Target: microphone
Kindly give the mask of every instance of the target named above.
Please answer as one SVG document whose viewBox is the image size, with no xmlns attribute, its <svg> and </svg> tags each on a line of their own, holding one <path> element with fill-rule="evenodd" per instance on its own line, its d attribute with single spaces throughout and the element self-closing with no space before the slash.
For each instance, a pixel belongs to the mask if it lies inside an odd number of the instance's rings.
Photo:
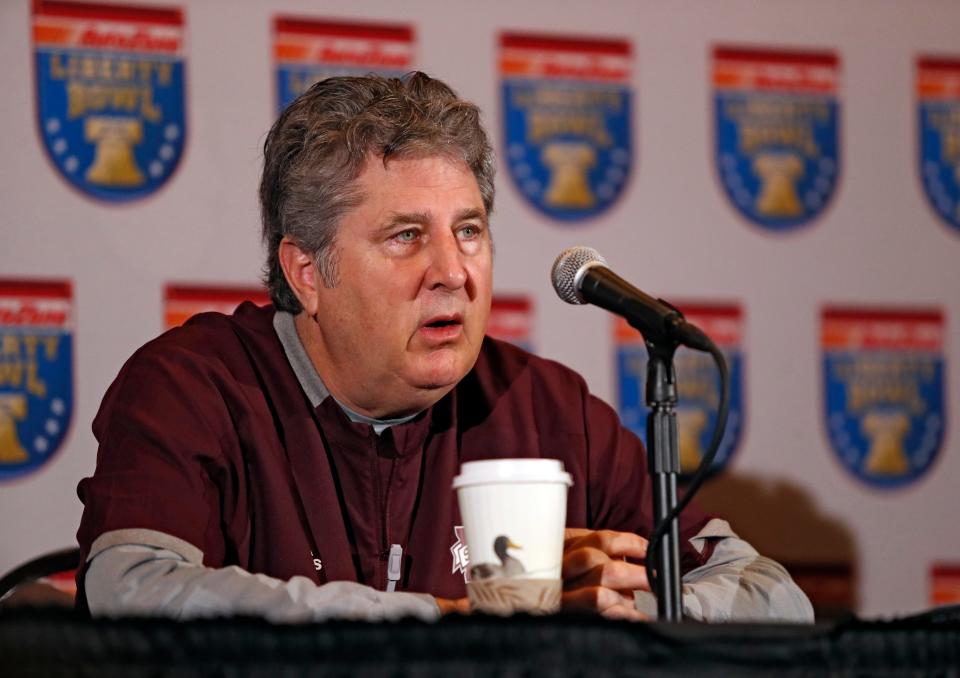
<svg viewBox="0 0 960 678">
<path fill-rule="evenodd" d="M 647 343 L 660 344 L 668 343 L 685 345 L 698 350 L 709 351 L 712 343 L 708 336 L 695 326 L 687 322 L 680 311 L 665 301 L 650 296 L 635 287 L 608 268 L 606 260 L 594 249 L 580 246 L 566 249 L 559 254 L 552 267 L 551 278 L 555 290 L 560 298 L 570 304 L 593 304 L 625 318 L 631 326 L 640 331 Z"/>
</svg>

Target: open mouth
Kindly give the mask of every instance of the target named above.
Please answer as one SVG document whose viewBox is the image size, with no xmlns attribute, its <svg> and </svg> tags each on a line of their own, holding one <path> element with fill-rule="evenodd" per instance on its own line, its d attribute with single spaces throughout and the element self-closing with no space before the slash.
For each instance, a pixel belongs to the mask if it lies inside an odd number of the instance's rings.
<svg viewBox="0 0 960 678">
<path fill-rule="evenodd" d="M 426 323 L 425 327 L 432 328 L 442 328 L 451 326 L 460 325 L 460 321 L 453 319 L 447 319 L 445 320 L 439 320 L 433 321 Z"/>
<path fill-rule="evenodd" d="M 462 315 L 457 314 L 437 316 L 428 319 L 421 326 L 421 331 L 423 331 L 434 340 L 450 340 L 456 337 L 462 331 L 463 323 Z"/>
</svg>

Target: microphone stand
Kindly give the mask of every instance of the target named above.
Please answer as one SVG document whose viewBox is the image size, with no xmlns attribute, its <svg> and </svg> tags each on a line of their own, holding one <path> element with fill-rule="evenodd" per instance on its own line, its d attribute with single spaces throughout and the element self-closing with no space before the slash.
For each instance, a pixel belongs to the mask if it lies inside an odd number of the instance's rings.
<svg viewBox="0 0 960 678">
<path fill-rule="evenodd" d="M 673 358 L 678 343 L 661 337 L 659 341 L 645 341 L 649 354 L 646 383 L 646 401 L 650 411 L 647 418 L 648 467 L 653 484 L 654 525 L 658 524 L 677 506 L 677 480 L 680 470 L 677 420 L 676 416 L 677 388 Z M 679 535 L 678 520 L 674 518 L 660 543 L 656 557 L 657 568 L 655 593 L 658 603 L 658 616 L 661 621 L 676 622 L 682 621 L 682 604 L 679 559 Z M 648 548 L 658 548 L 652 542 Z"/>
<path fill-rule="evenodd" d="M 578 301 L 591 303 L 623 316 L 643 337 L 649 354 L 646 387 L 646 401 L 650 411 L 647 420 L 648 466 L 653 485 L 654 517 L 655 530 L 677 506 L 677 479 L 680 469 L 676 413 L 677 395 L 676 377 L 673 362 L 674 353 L 681 342 L 704 351 L 711 342 L 700 330 L 684 322 L 682 314 L 666 302 L 648 296 L 625 281 L 607 268 L 601 258 L 598 265 L 580 267 L 572 282 L 572 288 L 578 291 Z M 659 619 L 672 622 L 680 621 L 682 617 L 681 585 L 679 569 L 679 523 L 674 517 L 663 534 L 662 545 L 655 553 L 656 573 L 655 582 Z M 657 544 L 649 543 L 648 548 L 657 548 Z"/>
</svg>

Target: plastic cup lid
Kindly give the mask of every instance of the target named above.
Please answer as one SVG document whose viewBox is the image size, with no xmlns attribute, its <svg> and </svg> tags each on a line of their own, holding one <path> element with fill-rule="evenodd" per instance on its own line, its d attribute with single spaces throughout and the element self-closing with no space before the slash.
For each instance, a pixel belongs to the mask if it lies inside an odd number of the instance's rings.
<svg viewBox="0 0 960 678">
<path fill-rule="evenodd" d="M 571 487 L 573 483 L 570 474 L 564 471 L 563 463 L 559 460 L 534 458 L 521 458 L 517 459 L 497 459 L 465 462 L 461 467 L 460 474 L 453 479 L 453 489 L 474 485 L 497 483 L 561 483 Z"/>
</svg>

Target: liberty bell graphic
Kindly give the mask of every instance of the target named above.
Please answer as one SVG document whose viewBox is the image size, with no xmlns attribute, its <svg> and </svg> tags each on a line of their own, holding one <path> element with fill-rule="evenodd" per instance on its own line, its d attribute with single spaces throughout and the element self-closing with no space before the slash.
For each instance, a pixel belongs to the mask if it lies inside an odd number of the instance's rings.
<svg viewBox="0 0 960 678">
<path fill-rule="evenodd" d="M 678 429 L 678 442 L 681 473 L 692 473 L 696 471 L 704 455 L 701 442 L 701 437 L 708 420 L 706 412 L 701 409 L 684 408 L 677 411 Z"/>
<path fill-rule="evenodd" d="M 28 459 L 28 454 L 22 447 L 18 438 L 16 428 L 16 422 L 25 418 L 27 414 L 27 398 L 21 394 L 0 393 L 0 463 L 18 463 Z"/>
<path fill-rule="evenodd" d="M 761 153 L 754 159 L 753 168 L 762 183 L 756 202 L 756 208 L 759 213 L 767 216 L 785 218 L 801 216 L 803 212 L 803 206 L 798 197 L 795 186 L 796 182 L 804 173 L 804 166 L 801 158 L 794 153 Z"/>
<path fill-rule="evenodd" d="M 911 427 L 909 416 L 901 412 L 874 411 L 866 415 L 862 420 L 861 429 L 871 442 L 864 463 L 864 470 L 871 475 L 903 475 L 909 471 L 909 464 L 904 449 L 903 442 Z"/>
<path fill-rule="evenodd" d="M 108 186 L 135 186 L 143 184 L 145 180 L 143 174 L 137 166 L 133 154 L 133 146 L 143 142 L 143 122 L 135 118 L 100 116 L 93 116 L 85 119 L 84 134 L 86 140 L 95 144 L 95 157 L 85 176 L 90 183 Z"/>
<path fill-rule="evenodd" d="M 545 193 L 545 202 L 553 207 L 566 208 L 589 208 L 595 204 L 595 198 L 589 184 L 587 173 L 596 163 L 596 154 L 594 149 L 586 143 L 568 142 L 552 142 L 545 145 L 542 155 L 543 162 L 550 170 L 550 180 Z"/>
</svg>

